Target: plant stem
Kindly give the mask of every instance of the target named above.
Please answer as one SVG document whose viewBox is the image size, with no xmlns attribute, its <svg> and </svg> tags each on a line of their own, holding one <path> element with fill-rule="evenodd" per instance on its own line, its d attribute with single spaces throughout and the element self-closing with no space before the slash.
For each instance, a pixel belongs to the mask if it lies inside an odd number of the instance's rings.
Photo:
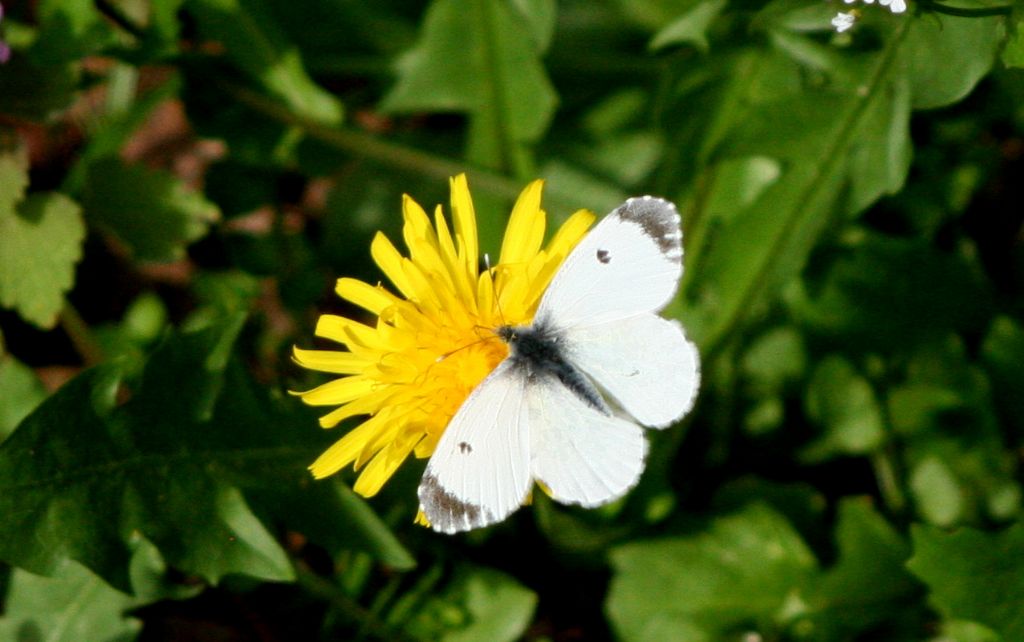
<svg viewBox="0 0 1024 642">
<path fill-rule="evenodd" d="M 1012 5 L 1007 5 L 979 8 L 962 8 L 949 6 L 941 3 L 928 0 L 924 0 L 921 5 L 924 9 L 933 11 L 937 13 L 960 17 L 974 18 L 1009 15 L 1012 13 L 1013 9 Z"/>
<path fill-rule="evenodd" d="M 356 156 L 370 159 L 382 164 L 443 180 L 464 172 L 468 173 L 474 190 L 480 190 L 502 198 L 513 199 L 518 196 L 523 186 L 519 181 L 489 170 L 477 167 L 468 169 L 466 163 L 383 140 L 378 136 L 348 128 L 328 127 L 293 113 L 286 107 L 262 95 L 236 83 L 225 81 L 222 85 L 230 95 L 241 103 L 259 113 L 283 124 L 300 128 L 311 137 L 337 149 Z M 578 194 L 560 191 L 556 185 L 550 185 L 546 191 L 546 199 L 552 210 L 556 207 L 571 211 L 579 208 L 580 200 Z"/>
<path fill-rule="evenodd" d="M 76 350 L 81 357 L 86 367 L 92 366 L 104 361 L 103 351 L 93 335 L 88 325 L 70 303 L 65 303 L 60 316 L 60 325 L 68 336 Z"/>
</svg>

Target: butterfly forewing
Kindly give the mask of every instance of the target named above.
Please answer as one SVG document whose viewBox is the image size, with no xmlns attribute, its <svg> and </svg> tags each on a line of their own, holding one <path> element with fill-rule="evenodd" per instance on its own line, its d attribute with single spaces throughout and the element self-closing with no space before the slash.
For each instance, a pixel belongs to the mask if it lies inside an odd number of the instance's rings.
<svg viewBox="0 0 1024 642">
<path fill-rule="evenodd" d="M 572 251 L 552 280 L 539 305 L 537 320 L 547 322 L 560 329 L 611 322 L 630 317 L 640 313 L 658 311 L 669 302 L 677 289 L 682 270 L 682 252 L 679 214 L 670 202 L 650 197 L 631 198 L 603 219 Z"/>
<path fill-rule="evenodd" d="M 529 438 L 525 376 L 506 361 L 500 364 L 469 396 L 449 423 L 430 460 L 418 490 L 421 509 L 435 530 L 451 533 L 472 529 L 501 521 L 522 504 L 531 486 Z"/>
</svg>

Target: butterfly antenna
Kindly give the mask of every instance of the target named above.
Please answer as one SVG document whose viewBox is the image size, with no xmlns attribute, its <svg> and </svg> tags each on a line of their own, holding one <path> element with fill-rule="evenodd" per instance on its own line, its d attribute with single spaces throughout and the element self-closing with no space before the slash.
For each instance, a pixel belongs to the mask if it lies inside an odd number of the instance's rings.
<svg viewBox="0 0 1024 642">
<path fill-rule="evenodd" d="M 440 363 L 452 355 L 460 351 L 489 340 L 492 337 L 484 337 L 466 344 L 447 352 L 437 356 L 435 359 L 435 363 Z"/>
</svg>

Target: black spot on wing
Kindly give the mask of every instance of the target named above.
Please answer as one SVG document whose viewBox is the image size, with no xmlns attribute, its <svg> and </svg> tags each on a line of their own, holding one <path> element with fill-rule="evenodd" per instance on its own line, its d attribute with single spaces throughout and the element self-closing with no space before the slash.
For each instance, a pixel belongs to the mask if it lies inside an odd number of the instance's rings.
<svg viewBox="0 0 1024 642">
<path fill-rule="evenodd" d="M 682 235 L 680 225 L 680 217 L 673 203 L 666 200 L 649 196 L 629 198 L 612 213 L 622 219 L 638 224 L 650 238 L 655 241 L 664 256 L 675 262 L 682 262 Z"/>
<path fill-rule="evenodd" d="M 604 264 L 608 264 L 611 259 L 610 254 L 607 250 L 603 249 L 598 249 L 596 253 L 597 258 L 600 262 Z"/>
<path fill-rule="evenodd" d="M 427 472 L 423 478 L 418 490 L 418 497 L 423 511 L 434 530 L 441 531 L 449 534 L 470 529 L 494 521 L 490 512 L 477 505 L 459 499 L 455 495 L 443 488 L 437 478 Z"/>
<path fill-rule="evenodd" d="M 463 441 L 458 444 L 461 453 L 468 454 L 472 453 L 472 446 L 467 442 Z"/>
</svg>

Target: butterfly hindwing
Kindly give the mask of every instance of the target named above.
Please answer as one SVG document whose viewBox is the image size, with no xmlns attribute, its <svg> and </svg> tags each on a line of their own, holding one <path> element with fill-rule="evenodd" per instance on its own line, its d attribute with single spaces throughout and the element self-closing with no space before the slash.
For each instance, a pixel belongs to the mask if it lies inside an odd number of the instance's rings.
<svg viewBox="0 0 1024 642">
<path fill-rule="evenodd" d="M 655 312 L 664 307 L 675 293 L 682 271 L 682 255 L 680 219 L 674 205 L 666 201 L 650 197 L 631 198 L 607 216 L 574 248 L 552 280 L 539 305 L 537 318 L 562 329 L 617 321 L 644 312 Z"/>
<path fill-rule="evenodd" d="M 645 313 L 624 320 L 578 328 L 569 333 L 567 352 L 574 365 L 581 369 L 601 388 L 613 397 L 620 407 L 645 426 L 662 428 L 681 418 L 693 405 L 700 379 L 699 356 L 695 346 L 687 340 L 679 323 L 650 313 Z"/>
<path fill-rule="evenodd" d="M 531 383 L 527 390 L 531 436 L 531 467 L 533 476 L 556 501 L 592 507 L 604 504 L 623 495 L 636 484 L 643 469 L 646 453 L 646 441 L 641 428 L 631 421 L 600 412 L 553 378 L 541 378 Z"/>
<path fill-rule="evenodd" d="M 480 527 L 501 521 L 523 503 L 533 482 L 530 471 L 530 447 L 524 374 L 506 360 L 481 382 L 464 402 L 448 425 L 431 457 L 418 490 L 421 509 L 435 530 L 451 533 Z"/>
</svg>

